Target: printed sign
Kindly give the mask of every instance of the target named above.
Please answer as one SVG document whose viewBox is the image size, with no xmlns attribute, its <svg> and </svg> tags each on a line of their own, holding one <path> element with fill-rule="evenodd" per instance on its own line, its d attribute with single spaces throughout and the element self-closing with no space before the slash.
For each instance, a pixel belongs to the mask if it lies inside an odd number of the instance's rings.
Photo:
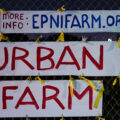
<svg viewBox="0 0 120 120">
<path fill-rule="evenodd" d="M 60 33 L 62 30 L 67 33 L 76 33 L 95 32 L 120 32 L 120 11 L 118 10 L 99 10 L 97 11 L 67 11 L 63 12 L 53 11 L 11 11 L 6 14 L 1 14 L 1 23 L 0 21 L 1 31 L 3 33 Z"/>
<path fill-rule="evenodd" d="M 67 80 L 49 80 L 44 83 L 46 84 L 42 84 L 38 81 L 34 81 L 34 80 L 29 83 L 29 81 L 4 81 L 0 82 L 0 117 L 27 117 L 25 116 L 32 117 L 59 117 L 63 114 L 65 117 L 74 116 L 95 116 L 102 115 L 102 96 L 100 100 L 97 108 L 94 108 L 94 104 L 99 91 L 94 91 L 88 84 L 88 83 L 83 80 L 74 80 L 74 82 L 77 86 L 73 89 L 73 98 L 70 93 L 69 81 Z M 93 81 L 98 84 L 100 83 L 97 81 Z M 101 86 L 102 88 L 102 83 Z"/>
<path fill-rule="evenodd" d="M 33 42 L 21 42 L 7 43 L 1 42 L 0 45 L 0 76 L 16 76 L 21 75 L 25 76 L 32 75 L 38 75 L 39 72 L 41 76 L 42 75 L 81 75 L 83 72 L 85 76 L 118 76 L 120 71 L 120 66 L 119 62 L 120 58 L 120 49 L 117 45 L 117 42 L 85 42 L 87 43 L 81 42 L 66 42 L 62 43 L 58 42 L 41 42 L 37 44 Z"/>
</svg>

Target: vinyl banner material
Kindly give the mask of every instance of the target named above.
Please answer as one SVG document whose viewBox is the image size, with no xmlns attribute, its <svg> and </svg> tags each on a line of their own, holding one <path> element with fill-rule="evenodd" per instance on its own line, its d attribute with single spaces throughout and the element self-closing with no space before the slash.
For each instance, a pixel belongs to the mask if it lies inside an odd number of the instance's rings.
<svg viewBox="0 0 120 120">
<path fill-rule="evenodd" d="M 0 20 L 1 32 L 4 33 L 59 33 L 62 31 L 66 32 L 67 33 L 76 33 L 102 32 L 120 32 L 120 10 L 99 10 L 97 11 L 66 11 L 62 12 L 54 11 L 11 11 L 6 14 L 1 14 L 1 22 Z"/>
<path fill-rule="evenodd" d="M 102 115 L 102 97 L 101 97 L 97 108 L 94 108 L 94 104 L 97 96 L 98 96 L 99 90 L 96 91 L 91 88 L 86 81 L 82 80 L 73 80 L 76 85 L 73 90 L 73 97 L 72 97 L 70 92 L 69 81 L 67 80 L 48 80 L 43 84 L 42 84 L 38 81 L 33 80 L 29 84 L 29 81 L 6 81 L 0 82 L 0 117 L 24 117 L 28 116 L 29 117 L 61 117 L 62 113 L 65 117 L 73 117 L 80 116 L 84 117 L 89 116 L 95 116 Z M 97 81 L 93 81 L 100 90 L 102 86 L 98 81 Z"/>
<path fill-rule="evenodd" d="M 0 45 L 0 76 L 19 76 L 38 75 L 38 74 L 47 76 L 52 75 L 81 75 L 83 72 L 85 76 L 118 76 L 120 71 L 120 62 L 119 64 L 120 58 L 120 49 L 117 44 L 117 42 L 66 42 L 62 43 L 58 42 L 42 42 L 38 44 L 37 44 L 33 42 L 23 42 L 5 43 L 1 42 Z"/>
</svg>

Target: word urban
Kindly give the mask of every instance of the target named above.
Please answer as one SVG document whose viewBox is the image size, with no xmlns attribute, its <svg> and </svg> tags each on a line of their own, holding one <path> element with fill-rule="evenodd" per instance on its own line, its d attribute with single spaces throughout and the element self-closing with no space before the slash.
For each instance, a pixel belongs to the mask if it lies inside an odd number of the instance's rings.
<svg viewBox="0 0 120 120">
<path fill-rule="evenodd" d="M 72 50 L 72 48 L 68 45 L 69 46 L 64 46 L 62 51 L 60 55 L 59 53 L 59 57 L 56 51 L 54 49 L 46 47 L 41 46 L 36 48 L 36 53 L 31 57 L 34 57 L 30 59 L 35 59 L 34 62 L 36 62 L 37 70 L 41 70 L 43 71 L 53 69 L 58 69 L 58 71 L 61 66 L 74 66 L 77 70 L 86 69 L 86 59 L 89 58 L 89 59 L 93 64 L 98 70 L 103 70 L 103 45 L 100 45 L 99 56 L 99 62 L 94 58 L 87 48 L 87 47 L 84 46 L 83 45 L 81 53 L 80 51 L 79 54 L 82 54 L 82 59 L 79 59 L 77 58 Z M 16 47 L 13 47 L 11 52 L 12 54 L 13 55 L 9 55 L 8 48 L 6 47 L 4 47 L 4 52 L 1 53 L 4 54 L 4 61 L 2 65 L 0 67 L 0 71 L 4 70 L 7 66 L 9 61 L 10 58 L 11 60 L 11 69 L 13 72 L 16 68 L 17 67 L 15 66 L 20 63 L 18 61 L 23 62 L 23 69 L 25 64 L 29 69 L 33 70 L 35 69 L 35 65 L 34 67 L 27 59 L 31 53 L 29 50 L 24 48 L 15 46 Z M 42 63 L 43 65 L 45 61 L 49 61 L 50 65 L 45 68 L 42 67 Z M 64 60 L 68 54 L 70 58 L 70 61 L 68 58 L 65 62 Z M 52 57 L 55 56 L 57 55 L 59 59 L 57 60 Z M 43 52 L 46 51 L 47 55 L 43 55 Z M 81 67 L 79 63 L 80 61 L 82 64 L 82 69 Z M 20 53 L 21 51 L 23 54 L 24 55 L 19 55 Z M 56 61 L 56 65 L 55 62 L 55 60 Z M 16 63 L 17 60 L 17 64 Z M 13 57 L 10 57 L 11 56 Z"/>
</svg>

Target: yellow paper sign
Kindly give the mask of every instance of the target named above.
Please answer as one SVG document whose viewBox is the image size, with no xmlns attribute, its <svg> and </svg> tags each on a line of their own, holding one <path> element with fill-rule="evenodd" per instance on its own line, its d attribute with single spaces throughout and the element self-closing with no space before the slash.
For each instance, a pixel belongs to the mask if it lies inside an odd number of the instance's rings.
<svg viewBox="0 0 120 120">
<path fill-rule="evenodd" d="M 39 80 L 41 83 L 42 84 L 46 83 L 45 82 L 45 80 L 42 80 L 40 77 L 40 75 L 39 72 L 37 77 L 35 77 L 35 80 Z"/>
<path fill-rule="evenodd" d="M 64 38 L 64 32 L 62 31 L 56 41 L 58 42 L 61 41 L 59 42 L 64 42 L 65 41 Z"/>
<path fill-rule="evenodd" d="M 64 5 L 60 8 L 56 10 L 60 12 L 61 12 L 65 11 L 65 7 Z"/>
<path fill-rule="evenodd" d="M 41 35 L 39 35 L 36 40 L 36 41 L 34 42 L 38 44 L 41 38 L 43 38 L 43 36 Z"/>
</svg>

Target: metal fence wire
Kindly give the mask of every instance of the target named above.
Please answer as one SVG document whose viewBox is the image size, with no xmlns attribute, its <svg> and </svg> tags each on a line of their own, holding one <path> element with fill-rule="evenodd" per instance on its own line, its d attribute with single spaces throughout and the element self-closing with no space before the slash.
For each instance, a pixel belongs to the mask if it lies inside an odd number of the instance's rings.
<svg viewBox="0 0 120 120">
<path fill-rule="evenodd" d="M 4 8 L 6 11 L 17 10 L 56 10 L 62 6 L 63 5 L 65 5 L 66 10 L 119 10 L 120 8 L 120 1 L 118 0 L 92 0 L 66 0 L 0 0 L 0 9 Z M 116 78 L 114 77 L 105 77 L 107 76 L 102 77 L 98 77 L 94 76 L 95 77 L 87 77 L 88 79 L 93 80 L 103 80 L 105 91 L 104 89 L 103 100 L 103 118 L 105 118 L 105 120 L 120 120 L 120 85 L 118 84 L 114 86 L 112 86 L 113 80 Z M 81 41 L 83 35 L 87 36 L 88 37 L 88 41 L 97 41 L 95 40 L 102 41 L 107 41 L 109 38 L 115 41 L 117 40 L 120 35 L 120 33 L 86 33 L 80 34 L 76 33 L 76 34 L 65 33 L 65 41 Z M 11 42 L 16 42 L 20 41 L 24 42 L 29 41 L 35 41 L 39 34 L 6 34 L 6 36 L 8 36 Z M 24 118 L 0 118 L 2 120 L 19 120 L 17 119 L 24 120 L 50 120 L 60 120 L 60 118 L 53 117 L 51 118 L 31 118 L 28 117 Z M 43 36 L 44 37 L 40 40 L 43 41 L 56 41 L 57 38 L 59 34 L 58 33 L 54 34 L 52 34 L 48 33 L 50 34 L 42 34 Z M 18 77 L 12 76 L 2 76 L 1 75 L 0 80 L 8 81 L 6 80 L 24 80 L 27 78 L 24 76 L 16 76 Z M 64 119 L 68 120 L 98 120 L 98 118 L 96 117 L 69 117 Z M 69 76 L 41 76 L 42 79 L 46 80 L 50 79 L 52 80 L 61 79 L 69 79 Z M 78 76 L 72 76 L 75 78 Z"/>
</svg>

